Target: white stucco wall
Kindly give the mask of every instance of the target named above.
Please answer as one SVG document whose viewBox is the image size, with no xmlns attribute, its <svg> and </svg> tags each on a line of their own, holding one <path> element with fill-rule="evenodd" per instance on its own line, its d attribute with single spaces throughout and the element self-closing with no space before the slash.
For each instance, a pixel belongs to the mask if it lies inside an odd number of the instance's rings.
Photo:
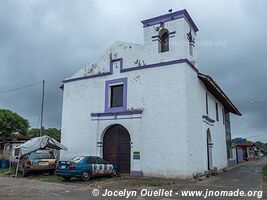
<svg viewBox="0 0 267 200">
<path fill-rule="evenodd" d="M 102 156 L 101 151 L 97 145 L 97 141 L 101 141 L 102 135 L 105 129 L 112 124 L 121 124 L 129 131 L 133 144 L 132 151 L 140 151 L 141 155 L 141 161 L 136 161 L 136 166 L 143 170 L 143 174 L 151 176 L 163 175 L 170 176 L 174 173 L 178 175 L 182 175 L 186 173 L 185 162 L 186 164 L 186 148 L 180 148 L 185 146 L 186 122 L 186 103 L 185 76 L 184 71 L 188 66 L 185 64 L 173 65 L 130 72 L 121 74 L 117 73 L 107 77 L 102 77 L 91 80 L 78 81 L 65 84 L 64 95 L 62 129 L 62 143 L 68 146 L 68 154 L 62 152 L 62 158 L 78 155 L 90 154 Z M 105 81 L 119 78 L 128 77 L 128 109 L 143 109 L 144 111 L 140 118 L 136 119 L 96 120 L 92 120 L 91 113 L 100 112 L 104 112 L 104 91 Z M 162 162 L 168 162 L 168 165 L 162 168 Z M 160 78 L 157 74 L 161 74 Z M 161 148 L 158 148 L 160 144 Z"/>
<path fill-rule="evenodd" d="M 211 136 L 213 145 L 212 149 L 212 153 L 213 167 L 216 167 L 220 169 L 227 166 L 226 136 L 225 135 L 225 126 L 223 123 L 223 116 L 222 111 L 223 107 L 221 103 L 207 90 L 202 82 L 198 78 L 196 73 L 190 68 L 186 68 L 187 98 L 187 116 L 188 128 L 187 132 L 188 140 L 188 166 L 189 174 L 201 173 L 208 169 L 207 158 L 207 130 L 210 129 Z M 215 120 L 213 126 L 207 124 L 203 122 L 202 115 L 206 115 L 206 93 L 208 93 L 208 115 L 211 119 Z M 219 103 L 218 104 L 218 109 L 219 121 L 216 121 L 216 109 L 215 102 Z"/>
<path fill-rule="evenodd" d="M 226 142 L 225 125 L 223 124 L 223 120 L 222 109 L 223 107 L 220 102 L 216 99 L 215 99 L 213 95 L 208 92 L 209 104 L 209 117 L 215 120 L 214 126 L 210 126 L 206 125 L 204 127 L 204 131 L 208 129 L 209 128 L 210 129 L 213 146 L 213 165 L 214 167 L 218 167 L 220 169 L 226 167 L 227 167 L 227 157 Z M 219 103 L 218 104 L 218 109 L 219 121 L 216 121 L 216 111 L 215 102 Z"/>
</svg>

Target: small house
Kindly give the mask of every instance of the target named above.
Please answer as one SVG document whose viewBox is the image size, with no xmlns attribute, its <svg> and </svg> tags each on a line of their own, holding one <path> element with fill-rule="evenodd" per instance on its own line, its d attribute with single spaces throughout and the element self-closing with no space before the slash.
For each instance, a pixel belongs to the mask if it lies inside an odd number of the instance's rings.
<svg viewBox="0 0 267 200">
<path fill-rule="evenodd" d="M 13 135 L 9 137 L 1 137 L 0 140 L 0 160 L 7 160 L 14 161 L 19 154 L 19 153 L 16 147 L 17 147 L 22 144 L 29 140 L 29 138 L 24 136 L 19 136 Z"/>
</svg>

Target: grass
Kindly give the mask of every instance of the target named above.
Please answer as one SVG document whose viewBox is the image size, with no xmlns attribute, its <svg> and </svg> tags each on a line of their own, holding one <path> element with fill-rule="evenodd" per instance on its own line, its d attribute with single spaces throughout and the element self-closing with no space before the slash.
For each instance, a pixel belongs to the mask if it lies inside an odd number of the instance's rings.
<svg viewBox="0 0 267 200">
<path fill-rule="evenodd" d="M 15 176 L 15 169 L 13 168 L 11 168 L 10 172 L 9 169 L 1 169 L 0 167 L 0 174 L 8 175 L 11 176 Z M 21 175 L 22 174 L 18 173 L 18 177 L 21 177 Z"/>
<path fill-rule="evenodd" d="M 37 179 L 41 181 L 50 182 L 62 182 L 63 179 L 62 178 L 55 175 L 44 175 L 40 174 L 37 176 L 33 176 L 29 175 L 28 178 L 32 178 Z"/>
<path fill-rule="evenodd" d="M 59 182 L 63 180 L 62 178 L 55 175 L 50 175 L 47 173 L 36 172 L 32 172 L 29 174 L 24 178 L 30 179 L 34 179 L 47 182 Z M 20 171 L 18 174 L 18 177 L 22 177 L 22 173 Z"/>
<path fill-rule="evenodd" d="M 267 166 L 266 164 L 263 168 L 263 180 L 267 182 Z"/>
<path fill-rule="evenodd" d="M 0 168 L 0 174 L 3 174 L 8 172 L 8 169 L 4 169 Z"/>
<path fill-rule="evenodd" d="M 144 182 L 144 185 L 154 187 L 159 187 L 165 185 L 161 182 L 155 181 L 148 181 Z"/>
<path fill-rule="evenodd" d="M 62 178 L 60 177 L 55 176 L 57 175 L 47 175 L 40 173 L 36 174 L 38 173 L 31 173 L 33 174 L 29 174 L 26 178 L 31 179 L 36 179 L 41 181 L 50 182 L 57 182 L 62 181 Z M 4 174 L 8 176 L 15 176 L 15 169 L 12 168 L 10 172 L 9 173 L 9 169 L 1 169 L 0 167 L 0 175 L 3 174 Z M 22 173 L 20 172 L 18 172 L 17 178 L 22 178 Z"/>
</svg>

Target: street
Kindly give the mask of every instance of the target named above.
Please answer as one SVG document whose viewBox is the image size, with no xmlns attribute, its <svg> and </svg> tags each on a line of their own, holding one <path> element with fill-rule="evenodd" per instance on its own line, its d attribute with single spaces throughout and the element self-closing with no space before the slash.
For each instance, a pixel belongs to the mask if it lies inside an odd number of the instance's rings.
<svg viewBox="0 0 267 200">
<path fill-rule="evenodd" d="M 228 191 L 241 190 L 246 192 L 249 191 L 266 191 L 266 184 L 263 189 L 262 173 L 262 168 L 267 162 L 266 158 L 260 160 L 247 162 L 243 163 L 236 167 L 215 177 L 209 178 L 201 181 L 170 179 L 148 178 L 134 178 L 130 177 L 114 178 L 98 178 L 85 182 L 76 180 L 69 182 L 60 181 L 58 182 L 47 182 L 26 178 L 19 178 L 17 179 L 4 176 L 0 176 L 0 199 L 12 200 L 19 199 L 44 200 L 50 199 L 53 200 L 58 200 L 62 199 L 67 200 L 82 199 L 107 199 L 102 195 L 106 195 L 107 191 L 111 195 L 110 199 L 126 199 L 128 194 L 129 199 L 153 199 L 157 198 L 162 199 L 204 199 L 204 197 L 189 197 L 181 196 L 181 191 Z M 157 197 L 153 196 L 141 196 L 141 190 L 156 191 L 167 192 L 162 196 Z M 254 197 L 207 197 L 207 199 L 259 199 L 260 195 L 256 193 Z M 126 193 L 121 193 L 123 197 L 113 196 L 118 195 L 115 191 L 123 191 Z M 99 191 L 99 196 L 94 196 L 92 195 L 96 190 Z M 172 196 L 168 196 L 168 191 L 172 190 L 173 192 Z"/>
</svg>

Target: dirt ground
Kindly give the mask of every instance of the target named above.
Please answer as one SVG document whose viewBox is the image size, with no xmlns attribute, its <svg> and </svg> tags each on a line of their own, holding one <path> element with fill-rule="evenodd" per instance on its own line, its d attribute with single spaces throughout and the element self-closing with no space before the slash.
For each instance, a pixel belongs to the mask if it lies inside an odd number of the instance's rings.
<svg viewBox="0 0 267 200">
<path fill-rule="evenodd" d="M 0 199 L 2 200 L 10 199 L 14 200 L 21 199 L 28 199 L 32 197 L 37 196 L 41 197 L 49 194 L 56 195 L 56 193 L 68 193 L 71 191 L 89 191 L 96 188 L 101 190 L 102 189 L 107 189 L 114 190 L 124 188 L 131 190 L 139 190 L 145 187 L 146 188 L 162 187 L 175 186 L 179 185 L 182 186 L 196 184 L 196 181 L 191 181 L 175 179 L 146 178 L 121 177 L 107 178 L 94 178 L 87 182 L 80 181 L 79 179 L 75 179 L 71 181 L 65 181 L 60 178 L 51 178 L 44 180 L 47 176 L 37 175 L 31 176 L 27 178 L 12 178 L 9 176 L 4 175 L 0 175 Z"/>
<path fill-rule="evenodd" d="M 265 160 L 247 162 L 224 173 L 216 177 L 209 178 L 202 181 L 189 180 L 171 179 L 149 178 L 144 177 L 142 178 L 124 177 L 106 178 L 96 178 L 86 182 L 81 181 L 77 179 L 69 182 L 63 181 L 60 177 L 53 176 L 33 175 L 26 178 L 12 178 L 6 175 L 0 175 L 0 199 L 7 200 L 29 199 L 34 200 L 44 200 L 48 199 L 55 200 L 64 199 L 68 200 L 81 199 L 107 199 L 100 196 L 96 197 L 92 196 L 92 191 L 97 188 L 100 192 L 100 193 L 107 189 L 112 191 L 125 189 L 139 191 L 144 188 L 151 190 L 163 189 L 168 190 L 172 189 L 177 191 L 186 190 L 199 190 L 204 191 L 208 189 L 211 190 L 232 190 L 238 188 L 242 190 L 260 190 L 267 191 L 267 183 L 263 184 L 261 171 L 263 166 L 267 161 Z M 237 199 L 259 199 L 257 198 L 246 198 L 234 198 Z M 184 198 L 177 197 L 173 199 L 189 199 L 185 197 Z M 147 199 L 149 198 L 136 197 L 139 199 Z M 109 198 L 112 199 L 118 199 L 117 197 Z M 160 198 L 164 200 L 168 198 Z"/>
</svg>

